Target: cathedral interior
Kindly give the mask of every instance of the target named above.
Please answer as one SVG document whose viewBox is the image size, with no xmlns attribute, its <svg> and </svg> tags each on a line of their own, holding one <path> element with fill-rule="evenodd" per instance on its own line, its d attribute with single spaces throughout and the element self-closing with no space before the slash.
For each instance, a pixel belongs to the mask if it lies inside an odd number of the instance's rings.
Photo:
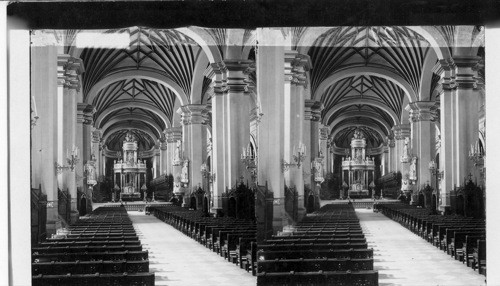
<svg viewBox="0 0 500 286">
<path fill-rule="evenodd" d="M 32 29 L 24 39 L 29 53 L 28 84 L 30 124 L 29 133 L 30 237 L 28 280 L 33 285 L 234 285 L 238 280 L 244 285 L 485 285 L 487 277 L 486 236 L 486 201 L 485 26 L 351 26 L 259 28 L 249 29 L 188 26 L 166 29 L 144 26 L 109 29 Z M 182 270 L 199 266 L 202 279 Z"/>
</svg>

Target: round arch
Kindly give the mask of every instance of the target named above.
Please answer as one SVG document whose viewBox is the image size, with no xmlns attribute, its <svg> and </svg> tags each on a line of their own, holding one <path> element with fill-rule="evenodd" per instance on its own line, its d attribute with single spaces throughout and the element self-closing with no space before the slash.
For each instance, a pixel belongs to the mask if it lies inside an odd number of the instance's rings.
<svg viewBox="0 0 500 286">
<path fill-rule="evenodd" d="M 338 134 L 337 133 L 346 128 L 351 127 L 354 125 L 358 126 L 362 126 L 370 128 L 377 132 L 381 137 L 382 139 L 386 137 L 386 135 L 380 128 L 380 127 L 373 123 L 374 124 L 360 123 L 362 124 L 343 123 L 330 130 L 331 138 L 336 138 L 334 137 Z"/>
<path fill-rule="evenodd" d="M 123 102 L 118 104 L 111 106 L 113 107 L 108 108 L 101 113 L 99 115 L 95 121 L 95 126 L 101 126 L 102 121 L 111 113 L 120 109 L 127 108 L 139 108 L 151 111 L 158 115 L 164 122 L 166 127 L 170 129 L 171 125 L 170 121 L 167 117 L 166 114 L 156 107 L 155 106 L 139 102 Z"/>
<path fill-rule="evenodd" d="M 122 115 L 120 116 L 114 117 L 107 122 L 102 126 L 95 127 L 103 131 L 104 132 L 111 127 L 117 123 L 131 120 L 132 121 L 138 121 L 147 125 L 151 127 L 156 133 L 157 137 L 160 137 L 162 133 L 163 134 L 161 130 L 162 130 L 160 126 L 156 125 L 158 124 L 150 118 L 146 116 L 138 115 L 134 115 L 134 117 L 130 117 L 129 115 Z"/>
<path fill-rule="evenodd" d="M 416 94 L 408 82 L 396 73 L 386 68 L 373 66 L 354 66 L 338 70 L 332 74 L 320 84 L 313 95 L 313 100 L 319 100 L 321 96 L 329 86 L 340 80 L 351 76 L 362 75 L 371 75 L 383 78 L 393 82 L 397 85 L 404 91 L 410 102 L 413 102 L 417 100 Z"/>
<path fill-rule="evenodd" d="M 101 89 L 108 85 L 117 81 L 125 79 L 138 78 L 146 79 L 157 82 L 163 85 L 172 90 L 181 103 L 183 105 L 188 104 L 188 99 L 186 95 L 180 86 L 171 79 L 165 75 L 158 71 L 142 69 L 138 70 L 125 70 L 110 74 L 95 84 L 90 90 L 85 101 L 91 105 Z"/>
<path fill-rule="evenodd" d="M 376 113 L 372 112 L 346 112 L 334 119 L 334 121 L 329 125 L 330 127 L 330 131 L 335 128 L 336 125 L 340 123 L 344 120 L 348 118 L 355 117 L 366 117 L 381 124 L 381 125 L 385 127 L 386 134 L 383 136 L 387 136 L 387 134 L 390 134 L 391 127 L 382 119 L 378 117 Z"/>
<path fill-rule="evenodd" d="M 144 129 L 144 125 L 143 125 L 136 123 L 131 123 L 133 124 L 121 125 L 116 125 L 111 128 L 106 131 L 108 132 L 103 132 L 103 142 L 106 142 L 107 138 L 114 133 L 121 130 L 126 129 L 138 129 L 148 134 L 155 142 L 158 138 L 151 131 L 147 130 Z"/>
<path fill-rule="evenodd" d="M 203 50 L 207 56 L 210 63 L 222 62 L 223 58 L 218 48 L 217 44 L 211 35 L 203 28 L 195 26 L 191 26 L 189 27 L 178 28 L 174 29 L 184 34 L 194 40 Z"/>
<path fill-rule="evenodd" d="M 376 107 L 386 112 L 392 119 L 394 124 L 396 124 L 399 122 L 397 114 L 394 111 L 384 104 L 380 102 L 373 99 L 367 98 L 362 99 L 351 99 L 342 101 L 329 110 L 323 118 L 322 122 L 326 125 L 335 112 L 341 109 L 351 105 L 361 104 Z"/>
</svg>

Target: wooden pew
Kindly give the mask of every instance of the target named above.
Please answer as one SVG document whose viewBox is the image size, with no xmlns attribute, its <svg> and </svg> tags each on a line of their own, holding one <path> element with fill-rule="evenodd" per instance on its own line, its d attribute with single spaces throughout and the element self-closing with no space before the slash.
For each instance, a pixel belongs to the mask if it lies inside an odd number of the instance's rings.
<svg viewBox="0 0 500 286">
<path fill-rule="evenodd" d="M 257 285 L 276 286 L 284 286 L 313 285 L 317 286 L 338 285 L 358 285 L 373 286 L 378 285 L 378 271 L 329 271 L 305 272 L 296 272 L 292 271 L 288 273 L 279 272 L 277 273 L 270 273 L 266 272 L 257 274 Z"/>
</svg>

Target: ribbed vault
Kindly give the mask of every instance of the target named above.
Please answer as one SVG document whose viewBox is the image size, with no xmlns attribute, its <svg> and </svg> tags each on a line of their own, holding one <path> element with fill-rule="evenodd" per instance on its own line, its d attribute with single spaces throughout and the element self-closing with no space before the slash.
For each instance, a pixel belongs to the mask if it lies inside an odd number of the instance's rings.
<svg viewBox="0 0 500 286">
<path fill-rule="evenodd" d="M 142 151 L 150 150 L 155 144 L 155 140 L 147 133 L 142 130 L 134 128 L 129 129 L 122 129 L 114 132 L 107 137 L 105 144 L 111 150 L 117 151 L 121 151 L 123 142 L 125 139 L 126 134 L 130 131 L 134 135 L 137 140 L 139 150 Z"/>
</svg>

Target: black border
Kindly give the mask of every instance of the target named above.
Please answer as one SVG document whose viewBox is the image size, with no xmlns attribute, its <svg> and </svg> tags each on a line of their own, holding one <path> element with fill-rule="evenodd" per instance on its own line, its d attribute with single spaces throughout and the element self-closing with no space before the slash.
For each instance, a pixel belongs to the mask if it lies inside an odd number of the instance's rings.
<svg viewBox="0 0 500 286">
<path fill-rule="evenodd" d="M 174 1 L 79 1 L 69 1 L 31 2 L 36 0 L 10 3 L 7 8 L 7 15 L 23 19 L 31 29 L 87 29 L 116 28 L 134 26 L 145 26 L 155 28 L 172 28 L 190 25 L 208 27 L 243 28 L 298 26 L 345 26 L 418 25 L 481 25 L 495 22 L 500 14 L 500 1 L 494 0 L 254 0 Z"/>
</svg>

